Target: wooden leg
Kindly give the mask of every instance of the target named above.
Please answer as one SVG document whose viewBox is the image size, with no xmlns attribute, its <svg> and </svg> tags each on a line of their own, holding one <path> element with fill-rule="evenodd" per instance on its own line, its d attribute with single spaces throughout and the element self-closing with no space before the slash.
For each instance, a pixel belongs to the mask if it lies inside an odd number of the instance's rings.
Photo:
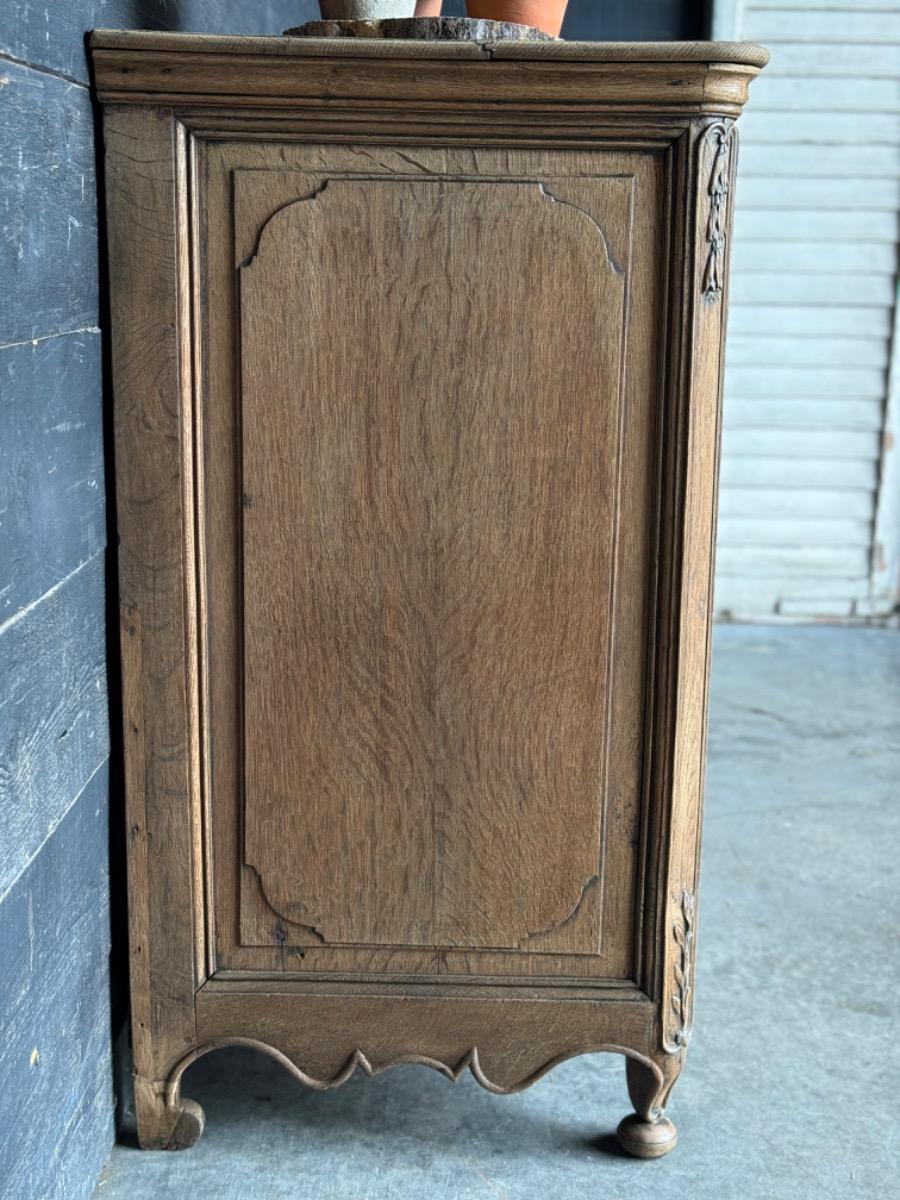
<svg viewBox="0 0 900 1200">
<path fill-rule="evenodd" d="M 204 1130 L 205 1116 L 202 1108 L 193 1100 L 177 1096 L 172 1104 L 167 1104 L 165 1097 L 154 1084 L 136 1075 L 134 1079 L 135 1087 L 135 1109 L 139 1144 L 143 1149 L 166 1150 L 176 1150 L 187 1149 L 196 1143 Z"/>
<path fill-rule="evenodd" d="M 627 1153 L 640 1158 L 659 1158 L 670 1152 L 677 1144 L 677 1129 L 664 1112 L 670 1092 L 679 1075 L 683 1059 L 683 1055 L 670 1055 L 658 1063 L 664 1073 L 662 1084 L 650 1068 L 638 1060 L 626 1059 L 626 1072 L 629 1094 L 635 1110 L 620 1123 L 617 1134 L 620 1145 Z"/>
</svg>

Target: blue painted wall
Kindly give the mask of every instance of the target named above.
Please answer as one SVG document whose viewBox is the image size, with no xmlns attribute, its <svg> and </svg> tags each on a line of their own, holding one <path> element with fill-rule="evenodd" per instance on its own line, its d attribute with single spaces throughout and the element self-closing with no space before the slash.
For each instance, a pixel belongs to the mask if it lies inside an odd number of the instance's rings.
<svg viewBox="0 0 900 1200">
<path fill-rule="evenodd" d="M 116 747 L 117 674 L 116 631 L 107 618 L 115 588 L 114 560 L 108 561 L 104 461 L 109 438 L 109 398 L 104 388 L 101 220 L 97 202 L 95 128 L 83 36 L 94 26 L 272 34 L 317 14 L 312 0 L 5 0 L 0 5 L 0 616 L 0 1198 L 6 1200 L 83 1200 L 91 1196 L 114 1136 L 111 1042 L 124 1017 L 125 968 L 120 766 L 110 751 L 110 713 Z"/>
</svg>

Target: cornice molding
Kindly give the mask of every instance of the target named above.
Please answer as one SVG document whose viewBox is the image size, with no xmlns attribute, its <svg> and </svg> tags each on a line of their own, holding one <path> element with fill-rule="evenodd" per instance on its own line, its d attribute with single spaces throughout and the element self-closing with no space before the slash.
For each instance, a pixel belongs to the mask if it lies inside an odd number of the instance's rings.
<svg viewBox="0 0 900 1200">
<path fill-rule="evenodd" d="M 744 43 L 619 43 L 498 41 L 489 45 L 479 43 L 299 38 L 244 38 L 146 32 L 95 31 L 90 40 L 96 91 L 103 102 L 250 108 L 266 104 L 287 108 L 309 101 L 420 101 L 425 103 L 521 105 L 524 90 L 530 105 L 569 109 L 736 115 L 746 99 L 749 84 L 769 58 L 764 48 Z"/>
</svg>

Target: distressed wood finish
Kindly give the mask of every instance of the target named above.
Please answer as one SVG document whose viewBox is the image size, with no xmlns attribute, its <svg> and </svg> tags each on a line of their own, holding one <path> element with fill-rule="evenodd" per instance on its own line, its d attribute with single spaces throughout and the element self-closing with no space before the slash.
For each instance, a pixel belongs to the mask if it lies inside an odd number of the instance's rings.
<svg viewBox="0 0 900 1200">
<path fill-rule="evenodd" d="M 622 1145 L 643 1158 L 668 1152 L 677 1136 L 662 1110 L 683 1063 L 691 1024 L 721 366 L 736 141 L 732 120 L 766 54 L 753 46 L 399 43 L 95 34 L 92 51 L 105 117 L 112 270 L 137 1113 L 142 1145 L 180 1147 L 200 1136 L 203 1114 L 179 1093 L 185 1067 L 220 1044 L 256 1044 L 314 1088 L 415 1061 L 455 1078 L 467 1068 L 491 1091 L 516 1091 L 571 1054 L 611 1049 L 627 1056 L 634 1114 L 621 1126 Z"/>
<path fill-rule="evenodd" d="M 559 928 L 558 944 L 577 954 L 599 949 L 597 854 L 613 552 L 625 279 L 593 218 L 540 183 L 384 179 L 329 180 L 312 196 L 280 207 L 264 226 L 253 261 L 241 268 L 245 852 L 275 913 L 334 944 L 515 948 Z M 615 243 L 628 240 L 628 181 L 605 181 Z M 491 327 L 504 307 L 515 322 L 502 353 L 486 353 Z M 317 314 L 302 333 L 293 328 L 304 312 Z M 597 398 L 588 414 L 579 401 L 585 390 Z M 303 730 L 302 739 L 285 745 L 289 730 Z M 521 250 L 509 247 L 509 221 Z M 336 376 L 334 344 L 343 347 Z"/>
<path fill-rule="evenodd" d="M 451 974 L 626 979 L 635 973 L 635 906 L 637 896 L 637 844 L 640 830 L 642 766 L 632 747 L 642 736 L 644 720 L 643 681 L 650 666 L 644 632 L 650 614 L 645 578 L 650 570 L 651 542 L 641 481 L 655 470 L 647 436 L 647 423 L 653 419 L 657 380 L 652 364 L 662 345 L 657 340 L 662 316 L 657 280 L 640 257 L 632 263 L 632 235 L 637 222 L 651 241 L 664 237 L 662 224 L 653 204 L 653 195 L 663 185 L 661 163 L 656 157 L 616 154 L 604 155 L 602 175 L 591 157 L 578 153 L 555 153 L 551 157 L 536 152 L 396 150 L 372 148 L 210 146 L 204 157 L 207 215 L 227 213 L 234 192 L 234 235 L 229 221 L 210 216 L 201 236 L 206 247 L 202 285 L 205 292 L 226 297 L 235 270 L 242 272 L 262 245 L 264 231 L 271 215 L 302 205 L 352 179 L 355 187 L 370 188 L 381 181 L 396 190 L 401 179 L 421 187 L 427 175 L 445 191 L 449 200 L 461 183 L 472 176 L 483 186 L 490 180 L 502 179 L 508 194 L 542 200 L 536 212 L 581 219 L 581 225 L 600 240 L 590 242 L 598 254 L 601 240 L 606 288 L 625 287 L 625 274 L 630 273 L 629 323 L 652 348 L 645 361 L 623 374 L 609 346 L 599 351 L 610 379 L 598 389 L 610 396 L 586 417 L 585 430 L 606 430 L 606 472 L 610 479 L 626 458 L 632 469 L 622 475 L 619 502 L 610 507 L 602 489 L 583 497 L 573 509 L 594 510 L 598 545 L 615 534 L 615 562 L 606 554 L 606 593 L 609 593 L 612 622 L 607 622 L 607 635 L 616 627 L 615 664 L 606 662 L 613 655 L 612 636 L 602 637 L 604 597 L 595 591 L 596 603 L 586 617 L 601 640 L 595 675 L 615 671 L 618 677 L 616 704 L 601 712 L 598 703 L 591 720 L 598 734 L 581 767 L 586 783 L 582 788 L 580 838 L 565 842 L 567 820 L 570 826 L 579 815 L 577 793 L 560 806 L 553 822 L 547 805 L 541 832 L 543 854 L 548 855 L 555 841 L 558 863 L 580 866 L 575 879 L 556 881 L 570 893 L 568 903 L 560 901 L 556 919 L 531 921 L 513 954 L 494 937 L 490 950 L 472 944 L 472 937 L 454 946 L 453 940 L 442 944 L 393 945 L 381 935 L 381 943 L 368 946 L 325 944 L 315 929 L 268 902 L 253 865 L 255 856 L 239 848 L 235 834 L 245 817 L 239 806 L 226 812 L 232 796 L 240 795 L 245 781 L 235 748 L 229 739 L 218 739 L 210 748 L 210 789 L 219 799 L 214 839 L 218 868 L 213 883 L 216 895 L 216 964 L 219 969 L 260 968 L 268 964 L 274 970 L 297 969 L 309 975 L 319 971 L 404 972 L 420 980 Z M 510 624 L 516 598 L 504 578 L 525 552 L 520 540 L 517 556 L 489 542 L 480 557 L 487 555 L 484 570 L 466 575 L 454 565 L 473 554 L 466 550 L 473 529 L 497 523 L 472 518 L 477 509 L 496 502 L 497 487 L 511 491 L 495 469 L 483 471 L 475 494 L 459 506 L 458 485 L 466 479 L 466 459 L 484 457 L 478 442 L 486 443 L 488 456 L 507 463 L 512 453 L 524 464 L 531 458 L 527 409 L 515 395 L 507 405 L 483 404 L 479 408 L 464 404 L 466 372 L 452 366 L 465 348 L 466 339 L 437 327 L 440 343 L 424 354 L 420 350 L 410 375 L 412 393 L 419 394 L 431 375 L 433 395 L 416 419 L 427 433 L 429 441 L 406 437 L 403 462 L 412 462 L 417 479 L 410 494 L 404 472 L 392 466 L 400 485 L 407 488 L 408 507 L 414 509 L 423 481 L 440 483 L 435 495 L 445 519 L 431 531 L 419 519 L 415 536 L 424 540 L 439 570 L 434 575 L 442 590 L 423 591 L 415 609 L 419 624 L 409 625 L 405 595 L 392 584 L 385 610 L 405 619 L 410 638 L 400 644 L 418 651 L 397 660 L 395 651 L 384 660 L 395 661 L 395 679 L 408 680 L 399 693 L 400 701 L 423 669 L 427 690 L 419 693 L 428 699 L 429 691 L 447 695 L 428 722 L 412 704 L 404 746 L 452 764 L 458 755 L 442 749 L 437 737 L 466 735 L 459 750 L 471 757 L 493 752 L 495 759 L 506 747 L 521 758 L 516 777 L 504 779 L 501 771 L 494 785 L 494 798 L 505 804 L 509 816 L 522 804 L 523 791 L 540 782 L 549 745 L 558 763 L 561 744 L 572 741 L 573 722 L 554 729 L 548 742 L 546 717 L 529 720 L 523 705 L 535 705 L 535 690 L 552 698 L 564 676 L 545 655 L 544 674 L 537 682 L 533 674 L 529 687 L 511 687 L 510 676 L 532 667 L 522 655 L 503 651 L 503 627 Z M 248 423 L 247 402 L 254 388 L 245 389 L 242 406 L 242 437 L 232 417 L 238 400 L 229 366 L 238 352 L 234 313 L 224 303 L 209 312 L 203 340 L 217 349 L 208 357 L 204 374 L 209 388 L 204 441 L 208 447 L 202 483 L 207 498 L 206 511 L 216 521 L 204 540 L 212 549 L 208 557 L 209 702 L 215 706 L 212 724 L 230 725 L 248 717 L 240 674 L 233 650 L 236 641 L 246 637 L 247 593 L 241 596 L 237 584 L 243 576 L 253 593 L 253 568 L 248 564 L 247 539 L 261 507 L 251 498 L 248 506 L 248 453 L 254 435 Z M 437 802 L 430 831 L 421 831 L 422 846 L 433 847 L 444 831 L 464 834 L 454 839 L 466 845 L 464 824 L 475 798 L 463 771 L 452 784 L 457 800 L 446 812 L 439 807 L 442 783 L 431 763 L 421 764 L 432 783 L 432 803 Z M 517 724 L 501 724 L 503 709 L 495 707 L 487 722 L 472 719 L 455 700 L 471 691 L 465 678 L 462 687 L 454 683 L 454 673 L 468 672 L 480 695 L 493 696 L 499 689 L 518 705 L 521 718 Z M 444 871 L 457 862 L 466 872 L 458 875 L 460 883 L 488 882 L 497 871 L 503 872 L 505 890 L 513 889 L 513 895 L 522 895 L 516 871 L 492 862 L 489 849 L 482 865 L 462 859 L 451 844 L 440 854 L 437 867 Z M 588 555 L 577 550 L 582 516 L 572 525 L 565 506 L 551 504 L 547 515 L 563 533 L 570 533 L 569 575 L 576 568 L 584 575 L 584 562 L 591 571 L 582 583 L 592 589 L 602 586 L 591 581 L 594 565 L 604 567 L 593 545 Z M 313 344 L 290 337 L 282 350 L 273 350 L 274 362 L 287 357 L 275 374 L 267 373 L 266 396 L 282 374 L 295 386 L 308 367 L 306 352 Z M 462 619 L 480 613 L 485 619 L 480 651 L 463 659 L 457 653 L 435 652 L 448 644 L 448 633 L 458 641 L 455 631 Z M 563 461 L 558 451 L 534 463 L 550 486 L 546 499 L 529 483 L 533 470 L 523 477 L 519 489 L 537 508 L 552 500 L 566 480 L 547 473 L 554 461 Z M 454 474 L 435 475 L 435 454 L 421 458 L 417 446 L 434 447 L 436 434 L 445 439 L 446 451 L 438 458 L 458 461 L 462 466 Z M 505 372 L 509 373 L 510 356 L 500 360 L 501 373 L 488 377 L 489 368 L 479 363 L 480 394 L 503 394 Z M 436 309 L 452 318 L 451 329 L 465 327 L 466 309 L 460 302 L 434 300 Z M 603 795 L 604 776 L 611 782 L 601 826 L 596 806 L 588 807 L 590 790 Z M 472 603 L 464 595 L 470 578 L 473 585 L 493 588 L 489 602 Z M 366 459 L 372 464 L 392 454 L 392 442 L 381 436 Z M 345 839 L 328 857 L 351 850 L 346 835 L 354 826 L 345 820 L 330 823 Z M 519 275 L 528 276 L 543 260 L 527 254 L 515 260 Z M 500 513 L 507 533 L 523 523 L 521 501 L 509 516 Z M 230 932 L 234 913 L 233 889 L 240 888 L 240 930 Z M 441 275 L 433 277 L 428 287 L 419 284 L 411 291 L 413 302 L 420 294 L 433 294 Z M 241 489 L 244 502 L 238 527 L 234 524 L 234 489 Z M 418 570 L 414 554 L 401 571 L 404 579 L 414 582 Z M 308 693 L 307 681 L 287 689 L 293 704 Z M 542 903 L 547 889 L 533 879 L 531 905 Z M 390 400 L 382 401 L 380 421 L 389 429 L 391 420 Z M 449 585 L 455 586 L 458 601 L 450 606 L 441 598 Z M 227 249 L 234 236 L 233 257 L 220 261 L 216 246 Z M 526 849 L 529 830 L 518 820 L 520 849 Z M 547 339 L 545 333 L 530 339 L 527 357 Z M 243 458 L 241 481 L 230 475 L 230 465 Z M 534 637 L 534 623 L 527 627 L 534 658 L 541 644 Z M 396 850 L 389 826 L 381 834 L 392 855 Z M 282 811 L 274 818 L 282 833 L 291 823 Z M 242 862 L 239 879 L 228 879 L 230 864 Z M 530 594 L 540 599 L 539 577 L 531 576 Z M 395 717 L 393 739 L 380 738 L 388 748 L 403 726 Z M 259 456 L 262 470 L 271 471 L 272 455 Z M 474 416 L 479 441 L 473 444 L 468 429 Z M 452 403 L 441 403 L 440 389 L 450 387 Z M 537 847 L 532 843 L 530 872 L 536 871 Z M 577 602 L 578 591 L 562 599 L 572 613 L 572 602 Z M 439 689 L 431 676 L 438 668 L 445 677 Z M 603 874 L 616 880 L 616 887 L 603 889 Z M 560 429 L 568 429 L 572 415 L 560 415 Z M 531 288 L 538 295 L 544 285 L 540 278 L 532 280 Z M 454 244 L 449 228 L 437 244 Z M 541 437 L 553 449 L 542 417 Z M 616 828 L 623 836 L 607 839 L 606 830 Z M 358 813 L 365 813 L 367 802 L 364 788 Z M 366 754 L 353 760 L 357 776 Z M 578 394 L 570 400 L 572 412 L 578 412 Z M 495 501 L 485 489 L 493 477 Z M 441 372 L 431 372 L 430 363 L 440 360 Z M 345 619 L 342 642 L 353 628 Z M 307 822 L 310 829 L 321 829 L 321 820 Z M 357 424 L 357 441 L 368 425 Z M 559 375 L 563 390 L 569 366 Z M 315 438 L 309 439 L 307 454 L 315 450 Z M 509 899 L 498 889 L 510 916 Z M 492 317 L 497 307 L 481 304 Z M 600 901 L 606 930 L 600 930 Z M 499 624 L 494 614 L 500 611 L 507 618 Z M 393 508 L 393 522 L 405 508 Z M 330 712 L 339 707 L 326 697 Z M 488 621 L 496 635 L 487 638 Z M 342 655 L 361 665 L 366 660 Z M 338 601 L 341 593 L 332 589 L 332 599 Z M 564 669 L 572 653 L 559 661 Z M 328 660 L 341 667 L 333 652 Z M 501 740 L 487 727 L 505 734 Z M 391 358 L 391 371 L 396 371 L 396 357 Z M 277 553 L 279 563 L 291 556 Z M 477 256 L 479 264 L 485 256 L 482 248 Z M 293 837 L 295 855 L 299 828 Z M 489 824 L 497 817 L 486 811 Z M 456 258 L 466 262 L 462 248 Z M 377 720 L 368 722 L 369 729 L 377 727 Z M 578 295 L 578 282 L 573 283 L 573 294 Z M 317 568 L 317 578 L 322 578 L 323 566 Z M 310 497 L 315 510 L 319 497 Z M 497 213 L 495 205 L 483 214 Z M 358 324 L 351 337 L 358 340 Z M 372 533 L 371 521 L 362 525 Z M 432 220 L 431 235 L 439 226 Z M 522 319 L 533 322 L 526 310 Z M 628 541 L 618 535 L 627 530 Z"/>
<path fill-rule="evenodd" d="M 153 110 L 106 110 L 104 128 L 110 272 L 115 328 L 112 361 L 115 397 L 116 497 L 118 527 L 128 852 L 129 913 L 134 1064 L 143 1141 L 169 1145 L 179 1118 L 155 1095 L 160 1061 L 182 1054 L 195 1043 L 194 990 L 202 978 L 201 897 L 194 851 L 200 816 L 196 780 L 196 746 L 191 735 L 196 719 L 196 630 L 192 625 L 194 577 L 191 502 L 191 407 L 186 366 L 190 350 L 184 272 L 185 228 L 180 219 L 178 145 L 171 114 Z"/>
</svg>

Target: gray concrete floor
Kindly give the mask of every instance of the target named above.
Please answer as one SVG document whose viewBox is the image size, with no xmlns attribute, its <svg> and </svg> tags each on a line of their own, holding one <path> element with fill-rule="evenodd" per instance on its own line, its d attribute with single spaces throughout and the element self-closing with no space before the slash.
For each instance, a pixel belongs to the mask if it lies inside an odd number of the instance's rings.
<svg viewBox="0 0 900 1200">
<path fill-rule="evenodd" d="M 224 1051 L 198 1063 L 185 1076 L 185 1092 L 205 1106 L 208 1128 L 197 1147 L 177 1155 L 116 1147 L 98 1189 L 97 1200 L 340 1198 L 344 1200 L 477 1200 L 595 1197 L 611 1200 L 810 1200 L 900 1197 L 898 1076 L 900 1068 L 900 633 L 867 629 L 722 627 L 716 637 L 694 1042 L 669 1110 L 680 1131 L 680 1146 L 666 1159 L 644 1164 L 619 1155 L 611 1134 L 628 1107 L 621 1059 L 608 1055 L 566 1062 L 527 1092 L 511 1097 L 491 1097 L 467 1075 L 457 1086 L 422 1068 L 400 1068 L 370 1082 L 358 1076 L 336 1093 L 306 1092 L 261 1054 Z"/>
</svg>

